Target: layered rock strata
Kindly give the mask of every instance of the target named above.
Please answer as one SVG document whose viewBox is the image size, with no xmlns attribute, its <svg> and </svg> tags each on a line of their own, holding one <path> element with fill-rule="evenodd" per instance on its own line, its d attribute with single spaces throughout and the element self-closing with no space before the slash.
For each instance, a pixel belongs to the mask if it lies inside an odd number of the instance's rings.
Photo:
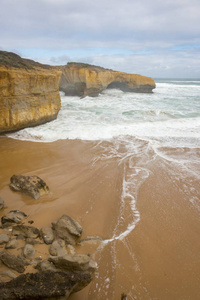
<svg viewBox="0 0 200 300">
<path fill-rule="evenodd" d="M 43 124 L 56 118 L 61 106 L 59 91 L 59 84 L 61 75 L 61 71 L 56 69 L 48 68 L 28 60 L 25 60 L 13 53 L 8 53 L 0 50 L 0 132 L 12 131 L 27 127 Z"/>
<path fill-rule="evenodd" d="M 0 51 L 0 133 L 17 130 L 27 127 L 39 125 L 55 119 L 60 109 L 61 105 L 59 90 L 64 92 L 66 95 L 70 95 L 82 97 L 91 96 L 91 97 L 98 96 L 104 89 L 115 88 L 120 89 L 125 92 L 134 92 L 151 93 L 155 87 L 155 83 L 152 78 L 134 74 L 130 74 L 81 63 L 68 63 L 67 65 L 54 67 L 38 63 L 28 59 L 24 59 L 13 53 Z"/>
</svg>

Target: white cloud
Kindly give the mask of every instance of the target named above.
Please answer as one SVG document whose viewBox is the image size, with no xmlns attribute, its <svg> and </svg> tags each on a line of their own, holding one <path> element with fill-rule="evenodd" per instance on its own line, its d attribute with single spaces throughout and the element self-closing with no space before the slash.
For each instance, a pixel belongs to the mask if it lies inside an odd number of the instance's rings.
<svg viewBox="0 0 200 300">
<path fill-rule="evenodd" d="M 106 63 L 107 67 L 114 68 L 120 67 L 125 71 L 136 67 L 148 72 L 152 71 L 158 75 L 164 72 L 173 75 L 185 74 L 184 67 L 182 72 L 181 66 L 185 66 L 186 71 L 190 65 L 190 71 L 200 75 L 198 67 L 199 57 L 196 51 L 194 57 L 191 50 L 182 47 L 188 45 L 192 50 L 195 45 L 200 45 L 200 4 L 199 0 L 168 0 L 164 1 L 156 0 L 108 0 L 27 0 L 0 0 L 1 4 L 0 17 L 0 42 L 3 50 L 9 50 L 15 49 L 23 55 L 39 60 L 54 63 L 70 58 L 76 58 L 95 62 L 102 65 Z M 121 49 L 118 54 L 115 49 Z M 130 64 L 130 59 L 134 61 Z M 179 50 L 174 51 L 175 47 Z"/>
</svg>

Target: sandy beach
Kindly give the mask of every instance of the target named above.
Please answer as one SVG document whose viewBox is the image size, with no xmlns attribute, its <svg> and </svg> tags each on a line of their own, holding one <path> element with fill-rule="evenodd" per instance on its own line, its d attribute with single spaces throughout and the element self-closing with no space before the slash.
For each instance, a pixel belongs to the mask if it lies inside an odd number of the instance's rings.
<svg viewBox="0 0 200 300">
<path fill-rule="evenodd" d="M 119 300 L 123 292 L 127 294 L 127 299 L 198 299 L 200 295 L 200 212 L 199 197 L 200 191 L 199 182 L 196 174 L 200 172 L 198 162 L 199 154 L 195 149 L 192 153 L 187 149 L 183 149 L 181 154 L 178 149 L 163 149 L 171 157 L 188 157 L 188 161 L 180 166 L 172 160 L 167 160 L 154 153 L 141 151 L 138 155 L 127 156 L 123 143 L 117 149 L 113 142 L 107 142 L 71 140 L 62 140 L 50 143 L 38 143 L 15 140 L 5 137 L 0 137 L 0 197 L 4 199 L 6 207 L 0 211 L 0 217 L 12 209 L 18 209 L 28 214 L 27 220 L 34 220 L 34 225 L 39 228 L 47 226 L 64 214 L 68 215 L 76 219 L 83 227 L 82 239 L 92 236 L 101 238 L 104 242 L 98 241 L 75 247 L 78 253 L 90 253 L 92 258 L 98 263 L 98 268 L 90 285 L 82 291 L 69 297 L 73 300 L 104 300 Z M 12 174 L 37 175 L 45 181 L 50 189 L 50 194 L 37 200 L 32 199 L 25 195 L 11 191 L 9 187 L 9 181 Z M 125 181 L 127 194 L 122 197 L 124 190 Z M 141 143 L 140 148 L 145 149 L 146 145 Z"/>
</svg>

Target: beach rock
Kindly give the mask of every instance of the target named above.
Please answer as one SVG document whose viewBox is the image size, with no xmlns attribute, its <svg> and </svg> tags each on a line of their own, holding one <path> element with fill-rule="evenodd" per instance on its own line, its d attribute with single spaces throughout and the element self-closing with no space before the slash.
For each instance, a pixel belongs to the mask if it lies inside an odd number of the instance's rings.
<svg viewBox="0 0 200 300">
<path fill-rule="evenodd" d="M 28 226 L 20 224 L 21 225 L 17 225 L 13 227 L 12 234 L 15 235 L 21 235 L 26 238 L 29 238 L 36 239 L 40 234 L 39 228 L 38 230 L 37 228 L 32 226 Z"/>
<path fill-rule="evenodd" d="M 41 196 L 49 193 L 49 189 L 45 182 L 40 178 L 37 176 L 31 176 L 17 175 L 13 175 L 10 180 L 10 188 L 14 191 L 21 192 L 26 194 L 31 197 L 35 199 L 37 199 Z"/>
<path fill-rule="evenodd" d="M 82 255 L 76 254 L 74 255 L 68 255 L 56 257 L 50 257 L 49 260 L 50 262 L 54 263 L 54 264 L 58 270 L 59 269 L 63 271 L 76 272 L 87 272 L 92 273 L 96 270 L 97 266 L 96 262 L 92 261 L 87 255 Z"/>
<path fill-rule="evenodd" d="M 1 197 L 0 200 L 0 210 L 4 208 L 4 201 Z"/>
<path fill-rule="evenodd" d="M 6 234 L 0 234 L 0 245 L 7 243 L 9 240 L 9 236 Z"/>
<path fill-rule="evenodd" d="M 17 277 L 17 275 L 11 271 L 10 270 L 7 270 L 3 271 L 0 275 L 1 276 L 3 276 L 8 277 L 12 279 Z"/>
<path fill-rule="evenodd" d="M 20 224 L 23 219 L 27 217 L 27 215 L 25 213 L 18 210 L 11 210 L 8 214 L 4 215 L 1 219 L 2 224 L 3 228 L 11 226 L 14 224 Z"/>
<path fill-rule="evenodd" d="M 0 51 L 0 84 L 1 88 L 0 93 L 0 132 L 18 130 L 22 128 L 39 125 L 50 121 L 56 119 L 58 113 L 60 109 L 61 105 L 59 90 L 59 84 L 62 71 L 57 68 L 40 64 L 33 61 L 24 59 L 14 53 L 4 51 Z"/>
<path fill-rule="evenodd" d="M 34 257 L 36 252 L 33 246 L 29 244 L 26 244 L 24 248 L 23 249 L 23 254 L 26 259 L 32 260 Z"/>
<path fill-rule="evenodd" d="M 68 253 L 69 254 L 73 255 L 76 254 L 75 249 L 72 245 L 66 245 L 66 249 Z"/>
<path fill-rule="evenodd" d="M 50 228 L 42 228 L 41 231 L 41 235 L 43 239 L 46 244 L 51 244 L 53 242 L 54 238 L 54 233 L 52 229 L 53 228 L 48 227 Z"/>
<path fill-rule="evenodd" d="M 12 238 L 12 239 L 8 241 L 5 247 L 5 249 L 13 249 L 17 248 L 18 244 L 18 242 L 16 238 Z"/>
<path fill-rule="evenodd" d="M 67 95 L 78 96 L 83 97 L 88 96 L 95 97 L 104 90 L 110 88 L 116 88 L 121 90 L 125 92 L 134 92 L 151 93 L 155 87 L 155 83 L 153 79 L 149 77 L 138 75 L 133 74 L 129 74 L 100 67 L 87 64 L 79 63 L 69 63 L 65 66 L 61 66 L 62 74 L 60 84 L 60 90 L 64 92 Z"/>
<path fill-rule="evenodd" d="M 52 223 L 52 228 L 55 230 L 56 236 L 64 240 L 65 240 L 66 244 L 70 244 L 74 245 L 76 244 L 76 240 L 80 237 L 82 232 L 82 228 L 81 226 L 77 221 L 70 217 L 66 215 L 64 215 L 56 222 Z"/>
<path fill-rule="evenodd" d="M 17 240 L 21 240 L 25 241 L 26 239 L 22 234 L 18 234 L 16 237 Z"/>
<path fill-rule="evenodd" d="M 42 244 L 44 243 L 39 240 L 32 238 L 26 238 L 26 244 L 36 245 L 37 244 Z"/>
<path fill-rule="evenodd" d="M 58 271 L 54 264 L 47 260 L 45 260 L 43 261 L 38 263 L 38 264 L 34 267 L 38 270 L 42 272 L 48 272 L 46 271 L 54 272 Z"/>
<path fill-rule="evenodd" d="M 29 274 L 29 273 L 21 275 L 7 283 L 0 283 L 0 290 L 1 300 L 25 300 L 30 299 L 34 300 L 39 299 L 46 299 L 50 298 L 63 300 L 68 298 L 70 294 L 78 291 L 82 289 L 86 286 L 91 282 L 92 278 L 90 274 L 80 273 L 79 274 L 68 272 L 40 272 L 42 273 Z"/>
<path fill-rule="evenodd" d="M 63 256 L 67 254 L 68 253 L 65 247 L 65 243 L 64 240 L 58 239 L 59 240 L 55 240 L 52 244 L 49 249 L 49 253 L 53 256 Z"/>
<path fill-rule="evenodd" d="M 25 270 L 25 266 L 28 265 L 27 261 L 19 255 L 19 256 L 12 255 L 4 251 L 2 252 L 0 252 L 0 259 L 4 265 L 5 264 L 8 268 L 10 268 L 18 272 L 19 273 L 23 273 Z"/>
</svg>

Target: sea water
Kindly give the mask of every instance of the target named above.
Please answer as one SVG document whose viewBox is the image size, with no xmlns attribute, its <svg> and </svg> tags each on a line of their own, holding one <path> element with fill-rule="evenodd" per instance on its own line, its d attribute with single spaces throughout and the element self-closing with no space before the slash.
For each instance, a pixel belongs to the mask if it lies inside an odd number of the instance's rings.
<svg viewBox="0 0 200 300">
<path fill-rule="evenodd" d="M 128 136 L 140 138 L 155 142 L 160 145 L 171 146 L 181 146 L 200 147 L 200 80 L 156 80 L 156 88 L 152 94 L 136 93 L 125 93 L 119 90 L 114 89 L 106 90 L 97 97 L 87 97 L 83 99 L 76 97 L 65 96 L 61 92 L 62 105 L 61 109 L 56 120 L 37 127 L 27 128 L 8 135 L 11 137 L 24 140 L 43 142 L 51 142 L 60 139 L 102 140 Z"/>
</svg>

